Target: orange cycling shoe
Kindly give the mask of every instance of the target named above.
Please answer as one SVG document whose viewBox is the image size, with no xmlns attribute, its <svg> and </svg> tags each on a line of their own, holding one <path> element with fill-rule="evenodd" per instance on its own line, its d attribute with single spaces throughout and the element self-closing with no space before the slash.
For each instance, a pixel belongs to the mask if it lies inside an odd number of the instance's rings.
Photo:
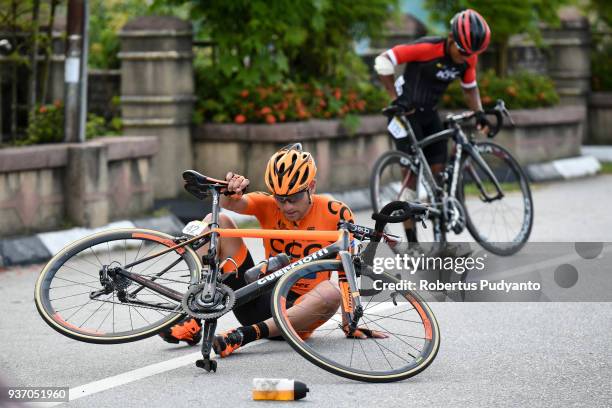
<svg viewBox="0 0 612 408">
<path fill-rule="evenodd" d="M 223 358 L 228 356 L 241 347 L 243 339 L 243 334 L 238 330 L 231 330 L 216 336 L 213 342 L 213 349 L 217 355 Z"/>
<path fill-rule="evenodd" d="M 202 329 L 200 321 L 194 318 L 186 318 L 179 323 L 159 333 L 163 340 L 169 343 L 177 344 L 181 341 L 184 341 L 191 346 L 198 344 L 202 337 L 201 333 Z"/>
</svg>

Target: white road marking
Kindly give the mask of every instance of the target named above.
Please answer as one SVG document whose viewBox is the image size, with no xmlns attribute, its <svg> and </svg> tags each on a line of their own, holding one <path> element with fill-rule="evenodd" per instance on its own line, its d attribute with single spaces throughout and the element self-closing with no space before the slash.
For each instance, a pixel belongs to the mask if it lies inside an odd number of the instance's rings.
<svg viewBox="0 0 612 408">
<path fill-rule="evenodd" d="M 195 352 L 183 356 L 153 364 L 140 368 L 96 381 L 69 389 L 69 401 L 73 401 L 87 396 L 130 383 L 155 375 L 176 369 L 191 364 L 195 364 L 196 360 L 201 358 L 201 352 Z M 32 406 L 39 407 L 54 407 L 63 404 L 64 402 L 45 403 L 32 403 Z M 269 342 L 269 340 L 263 339 L 259 341 L 240 347 L 243 349 Z"/>
</svg>

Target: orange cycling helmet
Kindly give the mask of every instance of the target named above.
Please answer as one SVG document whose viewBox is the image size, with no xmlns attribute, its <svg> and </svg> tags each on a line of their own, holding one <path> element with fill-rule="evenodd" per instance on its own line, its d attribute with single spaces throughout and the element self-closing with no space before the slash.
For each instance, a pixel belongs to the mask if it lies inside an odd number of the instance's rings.
<svg viewBox="0 0 612 408">
<path fill-rule="evenodd" d="M 268 163 L 265 174 L 265 182 L 268 188 L 273 194 L 284 196 L 291 195 L 306 190 L 310 182 L 315 178 L 317 169 L 313 158 L 310 153 L 302 151 L 302 146 L 299 142 L 282 148 L 271 157 Z"/>
</svg>

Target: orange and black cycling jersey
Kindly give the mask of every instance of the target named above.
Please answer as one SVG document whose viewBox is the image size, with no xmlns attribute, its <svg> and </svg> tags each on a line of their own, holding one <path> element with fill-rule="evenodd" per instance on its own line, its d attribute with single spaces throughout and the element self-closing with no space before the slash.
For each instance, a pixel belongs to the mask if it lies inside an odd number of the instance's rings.
<svg viewBox="0 0 612 408">
<path fill-rule="evenodd" d="M 263 229 L 294 230 L 337 230 L 337 224 L 342 220 L 353 222 L 353 215 L 348 206 L 327 196 L 319 195 L 312 195 L 312 205 L 309 211 L 303 219 L 294 222 L 286 219 L 278 207 L 273 196 L 262 192 L 256 192 L 243 195 L 247 202 L 247 209 L 242 213 L 255 216 Z M 270 239 L 264 239 L 264 245 L 267 259 L 282 252 L 288 254 L 294 262 L 334 242 L 328 241 L 313 241 Z M 295 286 L 302 289 L 301 293 L 306 293 L 323 280 L 329 279 L 329 273 L 318 273 L 300 280 Z"/>
<path fill-rule="evenodd" d="M 397 46 L 385 52 L 394 65 L 406 64 L 404 73 L 396 82 L 396 89 L 400 99 L 405 106 L 412 108 L 434 109 L 450 83 L 457 78 L 461 79 L 462 88 L 472 88 L 476 86 L 476 73 L 477 55 L 472 55 L 466 62 L 455 63 L 450 56 L 446 39 L 442 37 L 425 37 L 407 44 Z"/>
</svg>

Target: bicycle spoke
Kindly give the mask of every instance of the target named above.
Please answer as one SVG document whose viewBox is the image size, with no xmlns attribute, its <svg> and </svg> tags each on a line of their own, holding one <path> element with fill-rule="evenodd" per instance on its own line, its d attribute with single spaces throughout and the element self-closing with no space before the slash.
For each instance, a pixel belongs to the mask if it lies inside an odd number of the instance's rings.
<svg viewBox="0 0 612 408">
<path fill-rule="evenodd" d="M 77 269 L 66 264 L 63 265 L 63 266 L 76 272 L 78 272 L 95 279 L 100 279 L 94 275 L 89 274 L 83 271 Z"/>
<path fill-rule="evenodd" d="M 392 370 L 393 370 L 393 365 L 391 364 L 383 350 L 383 348 L 375 337 L 372 337 L 372 339 L 378 347 L 381 352 L 381 353 L 389 365 Z M 366 329 L 371 330 L 368 326 L 366 322 L 364 322 Z M 384 348 L 388 350 L 385 346 Z"/>
</svg>

